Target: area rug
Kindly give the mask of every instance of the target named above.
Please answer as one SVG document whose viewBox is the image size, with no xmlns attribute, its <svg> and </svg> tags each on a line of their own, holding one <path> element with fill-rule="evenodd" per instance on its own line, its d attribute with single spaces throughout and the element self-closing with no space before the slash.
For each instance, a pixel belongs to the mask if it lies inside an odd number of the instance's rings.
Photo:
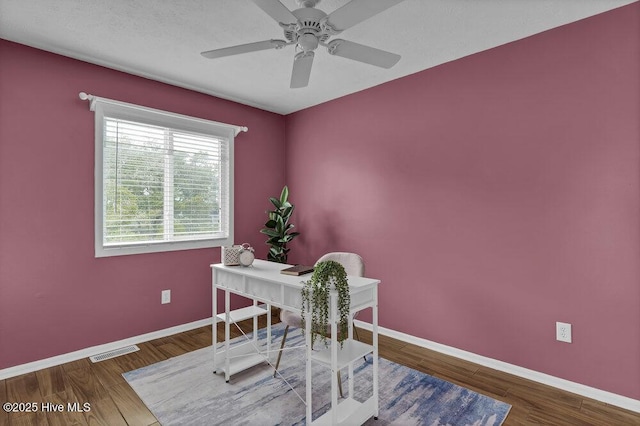
<svg viewBox="0 0 640 426">
<path fill-rule="evenodd" d="M 298 395 L 305 396 L 305 373 L 304 350 L 291 349 L 284 352 L 279 370 L 283 377 L 273 378 L 273 368 L 266 363 L 232 376 L 230 383 L 226 383 L 223 376 L 212 373 L 213 369 L 211 346 L 122 374 L 127 381 L 163 426 L 178 425 L 305 425 L 305 407 Z M 379 357 L 379 420 L 369 419 L 366 425 L 490 426 L 502 425 L 510 409 L 510 405 Z M 314 366 L 313 396 L 314 420 L 330 408 L 330 373 L 324 366 Z M 354 364 L 354 399 L 365 400 L 371 393 L 372 362 L 370 354 L 365 360 L 361 359 Z M 290 331 L 287 341 L 288 349 L 301 345 L 305 342 L 300 331 Z M 279 324 L 272 328 L 273 342 L 272 348 L 278 348 L 284 327 Z M 349 393 L 345 369 L 343 376 L 343 388 L 345 396 Z M 264 329 L 258 335 L 264 338 Z M 242 337 L 232 341 L 236 344 Z"/>
</svg>

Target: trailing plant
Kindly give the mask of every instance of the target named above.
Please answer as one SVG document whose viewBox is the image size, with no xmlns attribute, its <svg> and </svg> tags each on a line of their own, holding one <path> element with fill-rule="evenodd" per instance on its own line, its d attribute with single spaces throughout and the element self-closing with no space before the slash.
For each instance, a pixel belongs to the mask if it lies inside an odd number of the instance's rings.
<svg viewBox="0 0 640 426">
<path fill-rule="evenodd" d="M 267 257 L 268 260 L 281 263 L 287 263 L 288 254 L 290 250 L 286 245 L 301 233 L 292 231 L 294 225 L 289 222 L 295 206 L 288 201 L 289 191 L 286 185 L 282 189 L 279 199 L 274 197 L 269 198 L 275 209 L 267 212 L 268 216 L 268 220 L 260 232 L 270 237 L 265 241 L 270 247 Z"/>
<path fill-rule="evenodd" d="M 330 290 L 334 288 L 337 292 L 338 323 L 337 328 L 338 332 L 337 339 L 342 348 L 343 342 L 348 336 L 348 323 L 350 307 L 350 296 L 346 271 L 341 263 L 331 260 L 316 263 L 311 278 L 304 283 L 301 291 L 302 299 L 302 308 L 301 313 L 304 333 L 306 321 L 310 318 L 311 324 L 311 332 L 312 346 L 317 339 L 327 344 L 327 336 L 329 328 Z"/>
</svg>

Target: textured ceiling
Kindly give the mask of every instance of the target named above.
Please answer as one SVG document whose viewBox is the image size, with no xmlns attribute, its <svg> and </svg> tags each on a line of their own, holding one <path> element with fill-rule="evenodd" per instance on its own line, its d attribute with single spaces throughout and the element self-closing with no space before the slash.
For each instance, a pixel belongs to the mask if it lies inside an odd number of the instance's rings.
<svg viewBox="0 0 640 426">
<path fill-rule="evenodd" d="M 343 32 L 339 37 L 348 40 L 400 54 L 402 58 L 394 68 L 384 69 L 330 55 L 322 48 L 317 49 L 309 87 L 290 90 L 289 85 L 294 52 L 293 46 L 278 50 L 269 50 L 211 60 L 201 57 L 200 52 L 244 43 L 283 38 L 281 27 L 250 0 L 0 0 L 0 37 L 5 39 L 239 102 L 282 114 L 286 114 L 355 92 L 450 61 L 628 4 L 638 0 L 407 0 Z M 329 14 L 349 0 L 323 0 L 317 7 Z M 298 8 L 296 0 L 281 0 L 291 10 Z"/>
</svg>

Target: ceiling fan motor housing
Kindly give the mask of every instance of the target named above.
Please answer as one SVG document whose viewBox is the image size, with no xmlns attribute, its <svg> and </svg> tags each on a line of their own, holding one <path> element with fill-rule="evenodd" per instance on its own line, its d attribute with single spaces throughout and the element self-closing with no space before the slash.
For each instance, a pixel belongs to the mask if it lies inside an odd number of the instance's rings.
<svg viewBox="0 0 640 426">
<path fill-rule="evenodd" d="M 297 43 L 300 48 L 304 51 L 311 51 L 316 49 L 319 43 L 323 43 L 332 35 L 325 30 L 323 23 L 328 15 L 319 9 L 308 7 L 298 9 L 291 12 L 297 19 L 298 23 L 284 26 L 284 34 L 286 39 L 290 42 Z"/>
<path fill-rule="evenodd" d="M 311 51 L 315 50 L 318 46 L 318 39 L 314 34 L 306 33 L 299 36 L 298 41 L 298 46 L 304 51 Z"/>
</svg>

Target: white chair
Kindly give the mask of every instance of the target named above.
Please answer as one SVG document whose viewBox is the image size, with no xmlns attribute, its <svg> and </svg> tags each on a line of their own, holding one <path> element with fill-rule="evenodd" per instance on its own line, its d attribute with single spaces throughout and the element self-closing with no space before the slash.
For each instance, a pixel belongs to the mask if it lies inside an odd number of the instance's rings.
<svg viewBox="0 0 640 426">
<path fill-rule="evenodd" d="M 363 277 L 365 272 L 363 259 L 358 254 L 343 252 L 334 252 L 326 254 L 319 258 L 317 262 L 332 260 L 342 264 L 347 275 L 358 276 Z M 274 377 L 276 376 L 279 365 L 286 340 L 289 327 L 293 327 L 298 328 L 302 326 L 302 319 L 300 314 L 290 311 L 282 310 L 280 313 L 280 321 L 286 325 L 284 332 L 275 368 Z M 340 395 L 342 398 L 341 378 L 338 371 L 338 378 L 340 389 Z M 356 338 L 358 338 L 356 328 L 353 329 L 356 334 Z"/>
</svg>

